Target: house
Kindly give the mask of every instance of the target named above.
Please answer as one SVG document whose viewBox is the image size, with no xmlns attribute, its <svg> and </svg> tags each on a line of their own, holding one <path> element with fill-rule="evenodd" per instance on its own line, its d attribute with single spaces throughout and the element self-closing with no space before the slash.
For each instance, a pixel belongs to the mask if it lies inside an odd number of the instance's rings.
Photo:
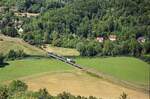
<svg viewBox="0 0 150 99">
<path fill-rule="evenodd" d="M 109 35 L 109 37 L 108 37 L 110 41 L 116 41 L 117 40 L 117 36 L 115 35 Z"/>
<path fill-rule="evenodd" d="M 104 39 L 103 37 L 97 37 L 96 40 L 101 43 L 105 40 Z"/>
<path fill-rule="evenodd" d="M 137 37 L 137 40 L 139 43 L 143 43 L 147 40 L 143 37 L 139 37 L 138 39 Z"/>
<path fill-rule="evenodd" d="M 19 33 L 23 33 L 23 29 L 21 27 L 18 31 Z"/>
</svg>

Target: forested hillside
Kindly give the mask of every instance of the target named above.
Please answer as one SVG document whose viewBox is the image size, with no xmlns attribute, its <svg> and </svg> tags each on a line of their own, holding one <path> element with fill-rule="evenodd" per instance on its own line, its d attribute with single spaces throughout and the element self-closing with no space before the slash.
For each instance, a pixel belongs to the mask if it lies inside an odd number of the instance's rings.
<svg viewBox="0 0 150 99">
<path fill-rule="evenodd" d="M 17 2 L 11 5 L 15 5 L 19 12 L 29 12 L 40 13 L 40 15 L 36 17 L 30 18 L 25 18 L 23 19 L 19 18 L 19 20 L 23 20 L 23 24 L 22 27 L 24 31 L 21 35 L 25 41 L 31 42 L 37 45 L 45 43 L 50 43 L 55 46 L 59 46 L 66 47 L 76 48 L 80 51 L 81 55 L 87 56 L 102 55 L 131 55 L 138 56 L 146 54 L 150 52 L 150 44 L 149 40 L 150 36 L 150 0 L 41 0 L 37 2 L 36 0 L 21 0 L 23 1 L 16 0 Z M 97 37 L 102 37 L 103 41 L 99 43 L 96 40 Z M 115 37 L 114 41 L 109 40 L 109 36 Z M 138 38 L 142 38 L 143 42 L 138 42 Z M 6 0 L 1 0 L 6 4 Z M 3 33 L 7 30 L 3 29 L 5 30 Z"/>
</svg>

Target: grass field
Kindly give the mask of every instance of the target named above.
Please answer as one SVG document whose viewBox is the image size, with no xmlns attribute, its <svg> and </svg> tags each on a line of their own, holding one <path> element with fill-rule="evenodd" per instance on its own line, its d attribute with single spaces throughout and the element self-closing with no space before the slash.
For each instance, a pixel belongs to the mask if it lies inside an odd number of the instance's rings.
<svg viewBox="0 0 150 99">
<path fill-rule="evenodd" d="M 0 35 L 0 40 L 1 38 L 0 43 L 0 53 L 1 53 L 5 54 L 9 52 L 9 50 L 13 50 L 11 49 L 16 50 L 22 50 L 26 53 L 30 55 L 45 55 L 45 52 L 42 50 L 36 47 L 29 44 L 18 38 L 14 38 L 3 36 Z"/>
<path fill-rule="evenodd" d="M 7 67 L 0 68 L 0 82 L 8 80 L 12 80 L 17 79 L 21 77 L 30 76 L 37 74 L 43 73 L 46 72 L 64 71 L 73 70 L 73 68 L 72 67 L 67 65 L 64 63 L 60 62 L 56 60 L 50 59 L 31 59 L 33 58 L 29 59 L 20 60 L 12 61 L 8 61 L 9 65 L 5 66 Z"/>
<path fill-rule="evenodd" d="M 8 61 L 9 65 L 6 66 L 2 68 L 0 68 L 0 82 L 5 84 L 10 81 L 13 80 L 21 80 L 25 81 L 28 85 L 30 90 L 36 91 L 41 88 L 47 88 L 50 94 L 55 95 L 64 91 L 69 92 L 75 95 L 89 96 L 92 95 L 97 97 L 101 97 L 104 99 L 117 99 L 122 92 L 124 92 L 128 94 L 131 99 L 148 99 L 148 94 L 130 89 L 122 87 L 123 86 L 113 84 L 102 79 L 96 78 L 98 77 L 93 77 L 80 70 L 74 68 L 69 65 L 66 64 L 58 61 L 58 60 L 42 58 L 41 59 L 29 58 L 27 59 L 18 60 L 12 61 Z M 80 62 L 86 59 L 84 57 L 83 59 L 78 59 L 78 61 L 80 60 Z M 90 58 L 89 61 L 91 60 Z"/>
<path fill-rule="evenodd" d="M 46 45 L 46 46 L 45 50 L 51 52 L 52 52 L 59 55 L 66 56 L 79 56 L 80 54 L 76 49 L 66 48 L 59 47 L 55 47 L 50 45 Z"/>
<path fill-rule="evenodd" d="M 102 79 L 101 79 L 94 77 L 91 76 L 79 70 L 75 70 L 77 71 L 67 72 L 65 72 L 49 73 L 38 76 L 36 76 L 29 78 L 23 80 L 29 85 L 29 90 L 37 91 L 38 89 L 43 88 L 47 88 L 50 94 L 55 95 L 60 93 L 64 91 L 71 93 L 74 95 L 78 95 L 87 96 L 87 97 L 91 95 L 97 97 L 99 97 L 103 99 L 119 99 L 118 97 L 124 92 L 128 94 L 129 99 L 148 99 L 149 95 L 138 91 L 130 90 L 132 89 L 125 88 L 121 86 L 110 83 Z"/>
<path fill-rule="evenodd" d="M 150 81 L 150 77 L 149 72 L 150 74 L 150 68 L 149 64 L 146 63 L 138 59 L 129 57 L 110 57 L 108 58 L 77 58 L 77 63 L 82 64 L 82 65 L 87 67 L 96 69 L 98 71 L 112 76 L 121 80 L 123 80 L 134 83 L 135 84 L 146 85 L 146 86 L 148 85 Z"/>
</svg>

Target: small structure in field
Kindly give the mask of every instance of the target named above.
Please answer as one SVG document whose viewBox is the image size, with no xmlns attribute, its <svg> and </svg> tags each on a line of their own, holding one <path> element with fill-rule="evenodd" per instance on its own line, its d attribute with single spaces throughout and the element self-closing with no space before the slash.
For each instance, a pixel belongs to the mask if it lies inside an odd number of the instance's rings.
<svg viewBox="0 0 150 99">
<path fill-rule="evenodd" d="M 23 29 L 21 27 L 18 31 L 19 33 L 23 33 Z"/>
<path fill-rule="evenodd" d="M 66 61 L 68 62 L 75 63 L 75 60 L 71 59 L 72 58 L 67 58 Z"/>
<path fill-rule="evenodd" d="M 101 43 L 104 41 L 104 37 L 97 37 L 96 40 Z"/>
<path fill-rule="evenodd" d="M 145 37 L 142 36 L 142 37 L 137 38 L 137 41 L 140 43 L 144 43 L 146 41 Z"/>
<path fill-rule="evenodd" d="M 117 40 L 117 36 L 115 35 L 109 35 L 109 37 L 108 37 L 110 41 L 116 41 Z"/>
</svg>

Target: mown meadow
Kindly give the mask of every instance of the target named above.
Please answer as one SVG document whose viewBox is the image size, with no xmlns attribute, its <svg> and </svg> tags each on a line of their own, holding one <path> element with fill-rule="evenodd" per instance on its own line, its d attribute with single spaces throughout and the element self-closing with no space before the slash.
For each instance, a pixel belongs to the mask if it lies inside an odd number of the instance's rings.
<svg viewBox="0 0 150 99">
<path fill-rule="evenodd" d="M 149 82 L 150 78 L 149 80 L 150 74 L 149 76 L 150 71 L 150 67 L 148 63 L 144 62 L 143 61 L 136 58 L 128 57 L 108 57 L 106 58 L 77 58 L 77 63 L 78 63 L 86 67 L 95 69 L 96 70 L 105 74 L 107 74 L 116 78 L 120 80 L 124 80 L 135 84 L 144 85 L 149 85 Z"/>
</svg>

